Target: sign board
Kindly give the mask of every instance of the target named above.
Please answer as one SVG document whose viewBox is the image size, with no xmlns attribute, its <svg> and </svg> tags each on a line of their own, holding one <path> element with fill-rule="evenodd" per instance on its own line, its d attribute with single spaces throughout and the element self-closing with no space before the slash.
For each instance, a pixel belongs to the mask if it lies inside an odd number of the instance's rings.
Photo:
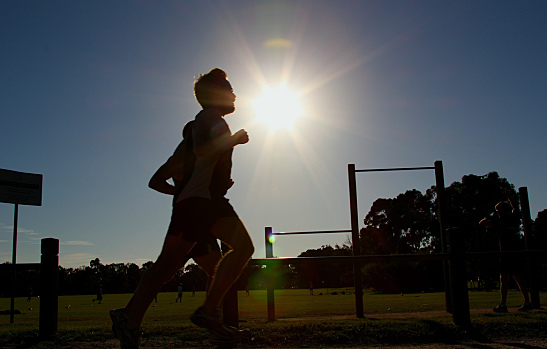
<svg viewBox="0 0 547 349">
<path fill-rule="evenodd" d="M 42 180 L 43 176 L 40 174 L 25 173 L 2 169 L 0 169 L 0 202 L 17 204 L 41 206 L 42 202 Z"/>
</svg>

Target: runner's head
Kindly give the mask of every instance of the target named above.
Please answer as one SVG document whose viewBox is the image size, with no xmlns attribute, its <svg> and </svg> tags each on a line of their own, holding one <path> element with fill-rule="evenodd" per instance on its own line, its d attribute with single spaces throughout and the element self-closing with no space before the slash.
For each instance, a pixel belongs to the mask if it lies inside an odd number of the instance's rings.
<svg viewBox="0 0 547 349">
<path fill-rule="evenodd" d="M 197 100 L 203 109 L 215 108 L 221 111 L 223 115 L 231 113 L 236 109 L 234 103 L 236 97 L 229 82 L 228 82 L 226 73 L 222 70 L 218 68 L 214 68 L 209 73 L 200 75 L 197 79 L 194 86 L 194 93 Z"/>
</svg>

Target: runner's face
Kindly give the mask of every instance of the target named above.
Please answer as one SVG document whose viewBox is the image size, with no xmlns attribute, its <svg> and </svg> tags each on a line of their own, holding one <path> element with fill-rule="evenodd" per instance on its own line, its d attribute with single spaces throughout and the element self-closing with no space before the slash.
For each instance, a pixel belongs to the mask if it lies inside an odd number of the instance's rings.
<svg viewBox="0 0 547 349">
<path fill-rule="evenodd" d="M 236 96 L 233 91 L 231 84 L 226 80 L 220 88 L 219 88 L 216 100 L 218 101 L 217 107 L 225 114 L 229 114 L 235 111 L 235 102 Z"/>
</svg>

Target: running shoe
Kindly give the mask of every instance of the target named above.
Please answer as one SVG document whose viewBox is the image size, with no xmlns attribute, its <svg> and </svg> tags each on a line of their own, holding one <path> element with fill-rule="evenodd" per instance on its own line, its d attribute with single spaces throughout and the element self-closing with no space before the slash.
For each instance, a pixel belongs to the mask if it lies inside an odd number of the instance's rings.
<svg viewBox="0 0 547 349">
<path fill-rule="evenodd" d="M 229 344 L 239 342 L 249 337 L 251 333 L 249 329 L 243 329 L 241 330 L 231 326 L 223 325 L 213 330 L 209 330 L 211 334 L 210 341 L 214 344 Z"/>
<path fill-rule="evenodd" d="M 507 313 L 508 311 L 507 306 L 504 304 L 500 304 L 494 308 L 493 309 L 494 312 L 499 313 Z"/>
<path fill-rule="evenodd" d="M 534 309 L 534 306 L 530 303 L 525 303 L 520 307 L 519 306 L 518 311 L 528 311 Z"/>
<path fill-rule="evenodd" d="M 125 309 L 121 309 L 111 310 L 110 315 L 112 322 L 112 330 L 115 337 L 120 340 L 120 349 L 137 349 L 140 347 L 141 337 L 141 332 L 138 330 L 131 330 L 127 329 L 127 317 L 125 313 Z"/>
<path fill-rule="evenodd" d="M 203 307 L 199 307 L 190 317 L 191 322 L 199 327 L 207 329 L 211 334 L 211 342 L 219 344 L 220 343 L 232 343 L 237 342 L 249 337 L 250 333 L 249 329 L 240 330 L 234 327 L 223 324 L 220 318 L 220 312 L 208 313 Z"/>
</svg>

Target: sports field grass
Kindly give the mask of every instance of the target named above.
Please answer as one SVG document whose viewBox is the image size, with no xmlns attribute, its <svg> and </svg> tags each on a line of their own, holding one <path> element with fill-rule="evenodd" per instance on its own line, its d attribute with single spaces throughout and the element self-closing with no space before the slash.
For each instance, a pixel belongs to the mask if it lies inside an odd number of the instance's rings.
<svg viewBox="0 0 547 349">
<path fill-rule="evenodd" d="M 309 294 L 309 290 L 276 290 L 275 297 L 276 322 L 267 324 L 266 290 L 251 290 L 248 297 L 243 290 L 239 292 L 239 316 L 242 326 L 249 327 L 256 333 L 257 340 L 269 342 L 280 336 L 286 340 L 296 340 L 307 333 L 312 341 L 335 342 L 353 341 L 366 332 L 368 338 L 388 341 L 405 333 L 406 339 L 419 340 L 423 335 L 435 339 L 434 332 L 445 326 L 451 327 L 451 315 L 445 312 L 445 293 L 434 293 L 395 295 L 376 294 L 368 291 L 364 296 L 364 307 L 365 319 L 355 319 L 354 294 L 341 294 L 345 289 L 316 289 L 313 296 Z M 93 341 L 110 337 L 110 321 L 107 310 L 124 307 L 131 295 L 127 294 L 115 295 L 105 294 L 101 304 L 92 303 L 93 295 L 59 297 L 58 341 Z M 203 341 L 208 337 L 206 333 L 190 324 L 188 317 L 204 300 L 204 292 L 197 292 L 194 298 L 190 293 L 184 293 L 182 303 L 175 303 L 176 293 L 159 293 L 157 303 L 153 302 L 146 315 L 143 323 L 144 339 L 159 336 L 176 336 L 178 340 Z M 472 310 L 472 322 L 477 326 L 497 327 L 499 323 L 508 330 L 529 323 L 539 324 L 539 330 L 546 332 L 547 315 L 542 309 L 523 314 L 516 311 L 521 302 L 521 295 L 516 291 L 511 290 L 508 297 L 509 314 L 493 314 L 490 309 L 498 303 L 499 292 L 469 292 L 470 306 Z M 39 298 L 33 298 L 31 303 L 26 303 L 26 297 L 16 299 L 15 307 L 23 313 L 15 316 L 15 324 L 9 324 L 9 315 L 0 315 L 0 348 L 37 336 L 39 312 Z M 0 310 L 9 310 L 10 298 L 1 298 Z M 546 300 L 547 293 L 541 293 L 541 299 Z M 316 337 L 321 333 L 321 338 Z"/>
</svg>

